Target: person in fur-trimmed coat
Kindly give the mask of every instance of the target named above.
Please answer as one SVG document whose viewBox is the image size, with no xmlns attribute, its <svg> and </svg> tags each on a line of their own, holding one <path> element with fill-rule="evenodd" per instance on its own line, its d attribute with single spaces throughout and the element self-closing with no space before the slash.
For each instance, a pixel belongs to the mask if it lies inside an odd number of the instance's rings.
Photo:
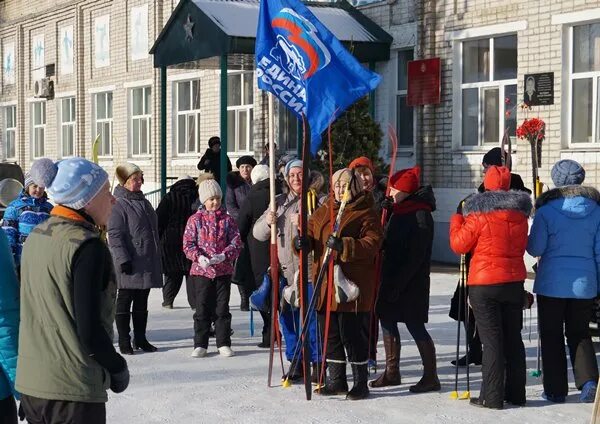
<svg viewBox="0 0 600 424">
<path fill-rule="evenodd" d="M 525 401 L 526 366 L 524 345 L 521 336 L 524 283 L 527 274 L 523 257 L 527 246 L 528 220 L 532 207 L 530 196 L 523 192 L 509 191 L 511 177 L 510 172 L 506 167 L 491 166 L 486 173 L 484 181 L 486 192 L 473 195 L 465 201 L 462 212 L 452 216 L 450 224 L 450 244 L 453 251 L 458 254 L 472 253 L 468 279 L 470 305 L 473 309 L 484 348 L 482 360 L 482 384 L 480 396 L 471 398 L 471 405 L 502 410 L 504 401 L 516 405 L 523 405 Z"/>
<path fill-rule="evenodd" d="M 529 237 L 527 249 L 531 255 L 540 258 L 533 291 L 537 294 L 543 373 L 544 397 L 551 402 L 561 403 L 565 401 L 568 391 L 567 363 L 564 340 L 566 336 L 576 387 L 581 390 L 580 401 L 593 402 L 597 388 L 598 366 L 589 331 L 589 322 L 592 314 L 594 298 L 598 295 L 598 273 L 600 261 L 600 193 L 594 188 L 581 186 L 585 177 L 583 166 L 572 160 L 561 160 L 554 165 L 551 175 L 556 188 L 542 194 L 536 201 L 536 213 Z"/>
</svg>

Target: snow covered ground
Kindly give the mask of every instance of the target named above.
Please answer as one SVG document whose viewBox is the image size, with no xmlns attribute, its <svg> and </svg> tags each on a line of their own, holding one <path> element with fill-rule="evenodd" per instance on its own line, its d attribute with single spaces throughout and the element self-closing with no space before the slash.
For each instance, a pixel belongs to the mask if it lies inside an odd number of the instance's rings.
<svg viewBox="0 0 600 424">
<path fill-rule="evenodd" d="M 541 399 L 542 387 L 540 379 L 528 377 L 526 408 L 508 407 L 502 411 L 492 411 L 469 406 L 467 401 L 455 401 L 448 398 L 454 383 L 454 368 L 449 364 L 455 353 L 456 323 L 448 317 L 448 305 L 457 280 L 456 275 L 436 271 L 432 276 L 432 287 L 429 329 L 437 347 L 439 375 L 443 387 L 440 393 L 413 395 L 407 388 L 421 377 L 421 365 L 417 349 L 405 328 L 401 325 L 403 347 L 401 353 L 402 386 L 373 390 L 369 399 L 362 401 L 346 401 L 342 396 L 326 398 L 314 395 L 312 401 L 306 402 L 303 385 L 298 384 L 286 389 L 281 387 L 267 388 L 268 349 L 257 348 L 262 320 L 255 312 L 255 338 L 249 335 L 249 313 L 239 311 L 239 296 L 236 288 L 232 286 L 233 348 L 237 355 L 231 358 L 219 358 L 212 338 L 208 357 L 200 359 L 191 358 L 193 329 L 192 313 L 187 304 L 183 287 L 173 310 L 161 309 L 161 291 L 151 290 L 148 339 L 159 348 L 159 352 L 148 354 L 137 353 L 128 359 L 131 375 L 131 383 L 127 391 L 119 395 L 111 394 L 107 409 L 108 423 L 282 423 L 469 423 L 580 423 L 589 422 L 592 406 L 578 403 L 578 393 L 571 382 L 571 391 L 566 404 L 559 405 L 549 404 Z M 529 318 L 523 331 L 530 371 L 535 365 L 536 343 L 534 332 L 529 342 Z M 480 367 L 471 368 L 472 393 L 477 395 L 481 378 Z M 281 367 L 276 365 L 274 382 L 280 384 Z M 384 355 L 381 342 L 379 349 L 380 369 Z M 460 378 L 464 383 L 464 371 Z"/>
</svg>

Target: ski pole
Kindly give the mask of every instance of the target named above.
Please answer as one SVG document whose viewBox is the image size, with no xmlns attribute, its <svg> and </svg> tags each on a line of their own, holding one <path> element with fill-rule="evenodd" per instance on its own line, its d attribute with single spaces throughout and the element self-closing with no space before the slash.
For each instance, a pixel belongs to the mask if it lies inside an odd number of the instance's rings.
<svg viewBox="0 0 600 424">
<path fill-rule="evenodd" d="M 463 297 L 464 305 L 465 325 L 466 323 L 465 332 L 466 356 L 466 382 L 467 390 L 461 395 L 459 399 L 466 400 L 470 398 L 470 356 L 469 358 L 470 350 L 470 340 L 469 336 L 471 323 L 470 322 L 470 313 L 468 301 L 467 289 L 466 282 L 467 282 L 466 255 L 461 255 L 465 257 L 462 259 L 464 262 L 462 269 L 462 273 Z"/>
<path fill-rule="evenodd" d="M 253 311 L 254 310 L 250 309 L 250 336 L 253 337 L 254 337 L 254 322 Z"/>
<path fill-rule="evenodd" d="M 458 297 L 458 315 L 457 326 L 456 349 L 455 378 L 454 387 L 454 391 L 451 392 L 450 397 L 451 399 L 455 400 L 459 399 L 458 388 L 458 377 L 459 361 L 460 343 L 461 321 L 461 315 L 462 309 L 464 305 L 463 298 L 463 281 L 464 275 L 463 268 L 465 267 L 466 261 L 465 255 L 461 255 L 460 259 L 459 272 Z"/>
</svg>

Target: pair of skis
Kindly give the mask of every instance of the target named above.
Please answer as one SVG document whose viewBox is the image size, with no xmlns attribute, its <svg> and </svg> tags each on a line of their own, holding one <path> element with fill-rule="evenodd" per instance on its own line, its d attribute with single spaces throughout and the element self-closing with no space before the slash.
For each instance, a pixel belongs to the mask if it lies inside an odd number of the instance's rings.
<svg viewBox="0 0 600 424">
<path fill-rule="evenodd" d="M 455 374 L 454 391 L 451 391 L 450 398 L 456 400 L 466 400 L 470 399 L 470 369 L 469 346 L 469 333 L 468 329 L 470 325 L 469 320 L 469 309 L 467 293 L 467 266 L 466 255 L 462 254 L 460 257 L 460 271 L 458 293 L 458 312 L 457 329 Z M 465 321 L 465 325 L 466 365 L 466 391 L 459 395 L 458 386 L 459 362 L 461 324 L 461 313 L 464 314 Z"/>
</svg>

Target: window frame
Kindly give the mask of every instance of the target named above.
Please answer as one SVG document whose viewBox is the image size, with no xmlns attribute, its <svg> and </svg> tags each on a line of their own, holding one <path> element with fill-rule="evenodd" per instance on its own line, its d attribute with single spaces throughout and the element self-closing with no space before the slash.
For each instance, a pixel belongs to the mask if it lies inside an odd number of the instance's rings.
<svg viewBox="0 0 600 424">
<path fill-rule="evenodd" d="M 110 90 L 93 93 L 92 108 L 92 136 L 94 140 L 99 133 L 98 129 L 98 125 L 102 125 L 104 130 L 104 125 L 108 124 L 109 131 L 108 138 L 108 143 L 107 143 L 109 152 L 107 154 L 103 148 L 105 144 L 103 137 L 105 131 L 102 131 L 98 156 L 99 159 L 109 159 L 113 157 L 113 130 L 114 92 L 111 90 Z M 105 118 L 98 118 L 98 96 L 105 96 L 104 106 L 105 104 Z M 110 118 L 108 117 L 108 97 L 110 94 L 112 107 L 110 108 L 111 114 Z"/>
<path fill-rule="evenodd" d="M 236 71 L 232 72 L 228 72 L 228 77 L 241 75 L 240 86 L 240 105 L 236 105 L 230 106 L 228 101 L 227 108 L 227 113 L 234 112 L 234 137 L 230 137 L 228 128 L 227 144 L 228 154 L 234 155 L 252 155 L 254 152 L 253 127 L 254 113 L 254 100 L 255 80 L 256 76 L 254 71 Z M 247 150 L 240 150 L 238 135 L 240 127 L 240 113 L 246 113 L 246 126 Z M 245 86 L 244 81 L 248 74 L 252 76 L 252 103 L 244 104 Z M 228 126 L 230 125 L 228 116 Z"/>
<path fill-rule="evenodd" d="M 132 158 L 149 158 L 152 154 L 152 100 L 152 85 L 145 85 L 143 86 L 131 87 L 128 94 L 129 102 L 129 112 L 128 147 L 128 156 Z M 143 153 L 134 154 L 134 122 L 139 120 L 139 151 L 141 152 L 142 144 L 142 135 L 141 126 L 142 122 L 146 122 L 147 130 L 147 151 Z M 144 113 L 138 115 L 134 115 L 134 92 L 137 90 L 142 90 L 142 110 Z M 145 99 L 147 90 L 149 90 L 149 96 L 148 107 L 150 110 L 146 110 L 146 104 Z"/>
<path fill-rule="evenodd" d="M 567 118 L 566 132 L 567 146 L 570 149 L 582 149 L 591 148 L 600 149 L 600 116 L 598 116 L 600 99 L 599 83 L 600 77 L 600 71 L 574 72 L 574 27 L 585 26 L 595 24 L 600 24 L 600 21 L 587 22 L 577 22 L 573 23 L 567 27 L 567 44 L 566 53 L 567 57 L 566 70 L 566 86 Z M 591 142 L 573 142 L 573 84 L 575 80 L 587 80 L 591 79 L 592 83 L 592 125 Z"/>
<path fill-rule="evenodd" d="M 517 99 L 517 105 L 519 101 L 518 66 L 518 55 L 519 29 L 515 28 L 514 30 L 498 33 L 487 33 L 467 38 L 458 38 L 454 40 L 454 60 L 452 90 L 453 88 L 453 106 L 454 114 L 458 113 L 461 119 L 453 119 L 453 149 L 461 151 L 485 151 L 492 147 L 500 145 L 506 126 L 505 105 L 504 100 L 506 96 L 507 87 L 516 85 Z M 463 62 L 464 43 L 478 40 L 488 40 L 489 46 L 489 55 L 488 60 L 489 74 L 487 81 L 463 83 L 464 60 Z M 514 35 L 517 39 L 517 77 L 509 79 L 494 80 L 495 50 L 494 39 Z M 478 132 L 476 145 L 463 145 L 463 90 L 478 88 Z M 499 92 L 498 97 L 498 141 L 487 143 L 484 140 L 485 131 L 484 126 L 484 92 L 492 88 L 497 88 Z M 513 111 L 513 118 L 517 112 Z"/>
<path fill-rule="evenodd" d="M 400 144 L 400 124 L 398 118 L 398 103 L 399 97 L 404 97 L 405 101 L 406 101 L 408 94 L 408 71 L 406 70 L 407 85 L 405 89 L 400 89 L 399 84 L 399 77 L 400 65 L 399 54 L 402 52 L 412 52 L 412 60 L 415 60 L 415 50 L 414 46 L 407 47 L 394 50 L 396 58 L 395 74 L 395 81 L 394 110 L 394 127 L 396 131 L 398 139 L 398 150 L 411 151 L 415 148 L 417 128 L 417 124 L 415 108 L 411 106 L 406 106 L 411 109 L 413 123 L 412 134 L 412 141 L 410 145 L 406 144 L 404 145 Z M 390 140 L 388 139 L 388 152 L 391 156 L 392 148 Z"/>
<path fill-rule="evenodd" d="M 41 158 L 45 156 L 46 135 L 47 115 L 47 105 L 46 100 L 31 102 L 31 158 L 36 159 Z M 40 155 L 36 155 L 38 148 L 37 129 L 40 129 L 43 133 L 43 143 Z M 43 116 L 43 123 L 37 124 L 35 122 L 35 109 L 38 104 L 42 107 L 42 111 L 40 111 L 41 116 Z"/>
<path fill-rule="evenodd" d="M 5 105 L 3 114 L 4 122 L 4 147 L 3 156 L 6 161 L 17 161 L 17 138 L 18 134 L 17 129 L 17 105 L 15 104 Z M 12 140 L 14 152 L 14 156 L 9 156 L 9 133 L 12 133 Z M 9 119 L 8 118 L 9 112 L 11 113 L 12 117 L 13 126 L 9 127 L 8 124 Z"/>
<path fill-rule="evenodd" d="M 175 81 L 174 80 L 172 97 L 174 114 L 173 124 L 174 128 L 173 135 L 174 152 L 177 157 L 195 157 L 200 153 L 201 145 L 201 134 L 202 110 L 201 77 Z M 186 140 L 186 152 L 180 152 L 179 147 L 179 116 L 185 116 L 185 129 L 187 134 L 189 116 L 194 116 L 195 134 L 195 151 L 189 151 L 189 140 Z M 182 111 L 179 110 L 179 84 L 189 84 L 190 105 L 190 109 Z M 193 82 L 197 82 L 199 100 L 198 98 L 199 108 L 194 110 L 194 100 Z"/>
<path fill-rule="evenodd" d="M 76 99 L 73 95 L 68 97 L 63 97 L 59 98 L 58 106 L 59 110 L 58 114 L 59 120 L 58 131 L 59 133 L 57 138 L 59 141 L 59 156 L 62 158 L 72 157 L 76 155 L 76 141 L 77 137 L 76 132 Z M 63 131 L 65 127 L 72 127 L 72 154 L 65 154 L 65 143 Z M 70 102 L 69 108 L 72 115 L 72 120 L 65 122 L 63 115 L 63 102 L 66 101 Z"/>
</svg>

